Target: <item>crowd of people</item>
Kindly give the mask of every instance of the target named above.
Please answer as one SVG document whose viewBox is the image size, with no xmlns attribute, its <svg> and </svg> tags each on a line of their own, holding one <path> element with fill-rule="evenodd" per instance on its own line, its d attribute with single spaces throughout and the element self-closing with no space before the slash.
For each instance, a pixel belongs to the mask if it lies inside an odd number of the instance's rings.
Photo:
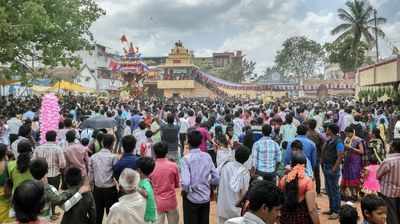
<svg viewBox="0 0 400 224">
<path fill-rule="evenodd" d="M 123 224 L 130 223 L 208 224 L 210 220 L 210 201 L 216 201 L 216 221 L 221 224 L 274 224 L 320 223 L 321 216 L 343 223 L 400 224 L 400 115 L 397 106 L 392 102 L 359 102 L 352 98 L 332 98 L 321 101 L 304 99 L 280 99 L 266 103 L 256 100 L 242 100 L 231 98 L 186 98 L 164 99 L 143 97 L 124 102 L 117 97 L 59 96 L 61 111 L 58 129 L 45 132 L 45 140 L 40 138 L 40 97 L 0 97 L 0 122 L 0 223 L 10 222 L 42 224 L 57 220 L 63 223 Z M 94 129 L 80 125 L 87 119 L 100 120 L 104 118 L 114 120 L 114 126 Z M 329 200 L 329 210 L 321 211 L 317 198 L 326 193 Z M 361 214 L 353 205 L 361 202 Z M 181 197 L 183 213 L 179 212 L 178 203 Z"/>
</svg>

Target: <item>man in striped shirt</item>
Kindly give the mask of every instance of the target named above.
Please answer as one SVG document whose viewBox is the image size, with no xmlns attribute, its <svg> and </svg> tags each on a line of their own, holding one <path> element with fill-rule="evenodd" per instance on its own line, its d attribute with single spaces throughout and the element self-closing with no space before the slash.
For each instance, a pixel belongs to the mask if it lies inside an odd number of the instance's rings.
<svg viewBox="0 0 400 224">
<path fill-rule="evenodd" d="M 277 143 L 269 137 L 272 131 L 272 127 L 267 124 L 262 127 L 262 132 L 264 136 L 258 141 L 254 143 L 251 156 L 252 162 L 252 174 L 256 173 L 257 175 L 262 176 L 265 180 L 276 181 L 276 171 L 280 162 L 281 158 L 281 153 L 280 148 L 278 143 Z"/>
<path fill-rule="evenodd" d="M 387 223 L 392 224 L 400 224 L 400 139 L 394 139 L 391 148 L 391 153 L 387 157 L 382 163 L 379 168 L 377 172 L 377 177 L 380 182 L 380 188 L 381 186 L 380 194 L 386 202 L 388 209 Z"/>
</svg>

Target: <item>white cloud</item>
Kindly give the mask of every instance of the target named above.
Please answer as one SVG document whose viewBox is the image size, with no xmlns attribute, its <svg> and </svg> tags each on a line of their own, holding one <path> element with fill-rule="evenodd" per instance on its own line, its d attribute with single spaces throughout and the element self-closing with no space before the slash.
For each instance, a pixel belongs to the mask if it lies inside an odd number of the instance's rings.
<svg viewBox="0 0 400 224">
<path fill-rule="evenodd" d="M 241 33 L 236 36 L 227 39 L 219 50 L 238 49 L 242 49 L 252 60 L 256 60 L 258 64 L 258 70 L 263 69 L 263 67 L 273 65 L 275 54 L 281 47 L 283 41 L 292 36 L 299 35 L 303 35 L 318 42 L 325 42 L 331 40 L 332 38 L 330 31 L 336 22 L 336 18 L 334 14 L 330 13 L 326 15 L 321 15 L 310 12 L 306 16 L 301 22 L 295 19 L 289 19 L 286 21 L 263 21 L 250 30 L 251 31 Z"/>
<path fill-rule="evenodd" d="M 265 67 L 273 64 L 276 51 L 280 49 L 284 40 L 294 35 L 303 35 L 321 43 L 334 40 L 329 31 L 340 22 L 336 15 L 336 8 L 328 9 L 314 9 L 312 4 L 318 1 L 326 2 L 324 0 L 220 0 L 98 0 L 99 4 L 107 11 L 107 15 L 99 19 L 92 28 L 98 42 L 117 50 L 122 49 L 119 40 L 122 34 L 126 34 L 130 40 L 139 46 L 144 56 L 166 56 L 175 41 L 182 40 L 186 47 L 192 50 L 199 56 L 209 56 L 216 51 L 227 51 L 242 50 L 247 57 L 257 62 L 257 70 L 261 70 Z M 383 28 L 390 39 L 400 40 L 400 14 L 397 10 L 392 15 L 396 20 L 386 24 Z M 370 0 L 371 4 L 378 7 L 385 7 L 400 0 Z M 333 0 L 344 7 L 345 0 Z"/>
<path fill-rule="evenodd" d="M 392 54 L 392 47 L 395 46 L 399 49 L 400 49 L 400 21 L 398 21 L 390 24 L 386 24 L 382 26 L 382 30 L 384 31 L 386 35 L 386 39 L 380 39 L 378 43 L 380 43 L 381 54 L 384 56 L 388 56 Z"/>
<path fill-rule="evenodd" d="M 380 7 L 388 2 L 388 0 L 368 0 L 368 1 L 371 5 L 373 7 L 377 9 L 381 8 Z"/>
</svg>

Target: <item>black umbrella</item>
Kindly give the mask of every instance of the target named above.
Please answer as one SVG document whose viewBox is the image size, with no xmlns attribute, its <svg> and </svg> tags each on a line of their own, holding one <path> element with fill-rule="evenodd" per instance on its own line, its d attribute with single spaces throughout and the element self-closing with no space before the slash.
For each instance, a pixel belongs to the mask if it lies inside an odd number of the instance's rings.
<svg viewBox="0 0 400 224">
<path fill-rule="evenodd" d="M 89 128 L 96 129 L 114 128 L 117 124 L 115 120 L 112 118 L 107 118 L 102 117 L 98 118 L 91 118 L 84 121 L 81 125 L 81 129 Z"/>
</svg>

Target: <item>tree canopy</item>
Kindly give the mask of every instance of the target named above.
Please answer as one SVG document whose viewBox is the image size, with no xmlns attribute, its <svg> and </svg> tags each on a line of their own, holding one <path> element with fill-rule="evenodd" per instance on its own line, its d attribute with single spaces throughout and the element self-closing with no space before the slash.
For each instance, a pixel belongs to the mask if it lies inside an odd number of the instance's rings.
<svg viewBox="0 0 400 224">
<path fill-rule="evenodd" d="M 283 47 L 277 54 L 275 58 L 275 63 L 277 67 L 278 72 L 286 76 L 292 74 L 299 80 L 303 80 L 309 78 L 316 73 L 317 69 L 322 64 L 324 56 L 324 52 L 322 46 L 318 43 L 303 36 L 296 36 L 286 39 L 281 47 Z"/>
<path fill-rule="evenodd" d="M 247 78 L 251 78 L 254 72 L 255 66 L 256 66 L 256 62 L 247 59 L 243 59 L 241 63 L 237 61 L 232 62 L 224 68 L 221 72 L 221 78 L 225 79 L 226 80 L 234 82 L 239 83 L 243 81 Z"/>
<path fill-rule="evenodd" d="M 376 11 L 366 1 L 358 0 L 352 0 L 346 2 L 347 9 L 342 8 L 338 9 L 338 17 L 344 22 L 337 26 L 331 31 L 332 35 L 338 35 L 335 41 L 337 43 L 350 40 L 347 38 L 351 38 L 352 42 L 350 51 L 354 51 L 350 54 L 356 55 L 361 50 L 359 49 L 364 47 L 359 45 L 365 45 L 361 42 L 364 41 L 367 43 L 368 49 L 371 49 L 376 40 L 375 35 L 376 34 L 379 36 L 384 37 L 385 35 L 383 31 L 378 27 L 375 28 L 375 19 L 374 14 Z M 382 17 L 377 17 L 376 20 L 377 26 L 385 23 L 386 19 Z M 358 59 L 358 55 L 353 58 Z M 355 64 L 360 64 L 357 60 Z M 348 43 L 345 43 L 347 47 Z"/>
<path fill-rule="evenodd" d="M 372 62 L 370 58 L 366 56 L 368 49 L 368 44 L 362 41 L 357 45 L 357 49 L 353 49 L 353 41 L 354 41 L 352 37 L 348 37 L 341 42 L 325 43 L 324 47 L 327 53 L 327 58 L 330 63 L 337 63 L 340 67 L 343 72 L 355 71 L 359 67 L 366 63 L 368 64 Z"/>
<path fill-rule="evenodd" d="M 89 29 L 98 18 L 105 13 L 97 4 L 94 0 L 0 0 L 0 63 L 10 65 L 9 71 L 15 74 L 24 75 L 29 74 L 33 76 L 41 72 L 44 67 L 52 67 L 60 65 L 64 66 L 79 67 L 80 60 L 74 53 L 89 46 L 92 35 Z"/>
</svg>

